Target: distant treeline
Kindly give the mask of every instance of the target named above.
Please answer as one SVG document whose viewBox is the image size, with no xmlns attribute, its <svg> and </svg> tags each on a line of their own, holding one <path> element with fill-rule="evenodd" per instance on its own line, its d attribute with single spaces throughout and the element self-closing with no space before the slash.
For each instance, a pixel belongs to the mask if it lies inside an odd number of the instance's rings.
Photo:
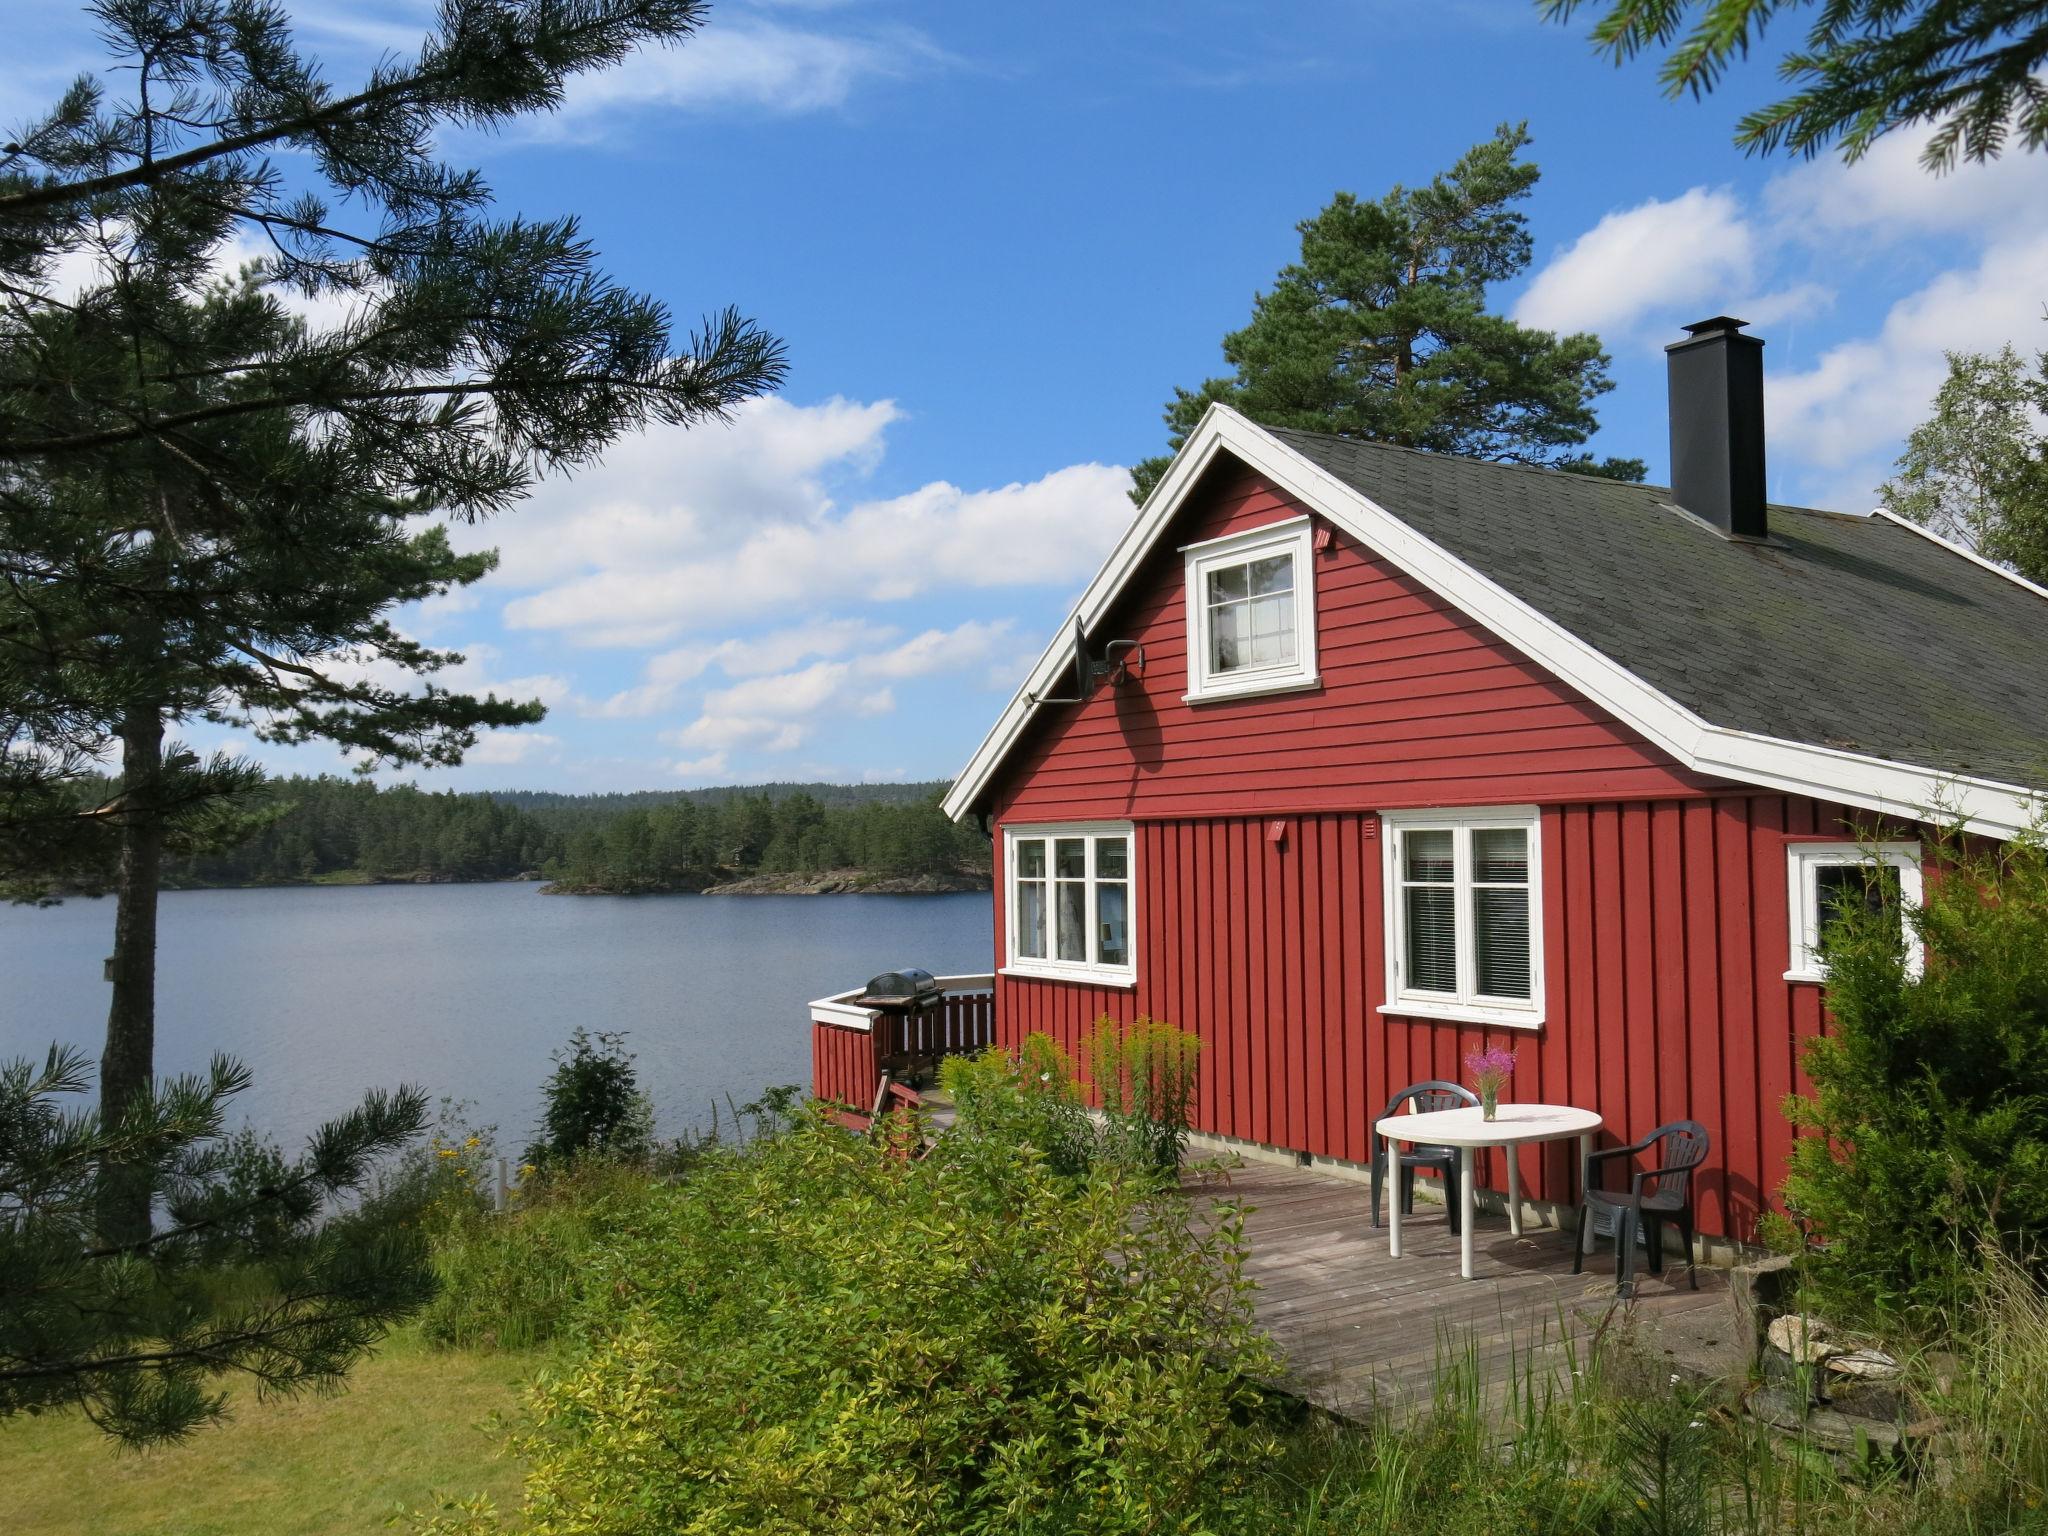
<svg viewBox="0 0 2048 1536">
<path fill-rule="evenodd" d="M 941 786 L 916 786 L 913 799 L 900 786 L 892 797 L 872 792 L 851 803 L 829 804 L 807 785 L 776 796 L 745 792 L 718 799 L 680 798 L 586 822 L 568 833 L 564 855 L 549 873 L 563 889 L 617 891 L 692 889 L 750 875 L 804 874 L 853 869 L 874 877 L 941 877 L 989 870 L 989 845 L 976 829 L 951 824 L 938 809 Z"/>
<path fill-rule="evenodd" d="M 943 785 L 859 785 L 796 784 L 581 796 L 543 792 L 427 792 L 409 784 L 387 789 L 359 779 L 323 776 L 278 779 L 264 790 L 275 816 L 249 839 L 228 851 L 167 861 L 166 884 L 202 886 L 364 881 L 474 881 L 543 876 L 572 891 L 690 890 L 754 876 L 855 870 L 872 877 L 946 877 L 987 871 L 989 846 L 976 830 L 951 824 L 937 808 Z"/>
</svg>

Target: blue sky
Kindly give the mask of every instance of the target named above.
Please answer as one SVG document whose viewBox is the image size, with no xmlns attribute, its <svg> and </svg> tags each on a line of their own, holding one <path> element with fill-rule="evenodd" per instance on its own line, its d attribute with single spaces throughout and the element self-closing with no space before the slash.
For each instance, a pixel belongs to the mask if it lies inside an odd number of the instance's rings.
<svg viewBox="0 0 2048 1536">
<path fill-rule="evenodd" d="M 1532 324 L 1600 333 L 1615 361 L 1596 450 L 1665 460 L 1663 344 L 1681 322 L 1728 310 L 1768 340 L 1771 490 L 1777 498 L 1862 512 L 1941 378 L 1943 347 L 2048 346 L 2048 156 L 2021 156 L 1937 180 L 1917 169 L 1918 136 L 1894 136 L 1857 167 L 1748 159 L 1730 146 L 1731 123 L 1774 84 L 1756 64 L 1703 104 L 1663 99 L 1647 63 L 1618 70 L 1522 0 L 984 6 L 886 0 L 724 0 L 699 40 L 578 86 L 560 118 L 452 146 L 484 167 L 506 210 L 580 216 L 613 273 L 669 302 L 681 320 L 733 303 L 788 340 L 788 388 L 726 426 L 642 436 L 464 541 L 501 547 L 503 568 L 468 594 L 401 615 L 404 628 L 470 656 L 455 682 L 544 698 L 547 722 L 487 739 L 462 769 L 425 776 L 431 786 L 623 789 L 796 778 L 929 778 L 956 771 L 1129 517 L 1121 466 L 1160 449 L 1162 402 L 1220 368 L 1218 343 L 1295 249 L 1293 226 L 1343 188 L 1366 196 L 1425 179 L 1505 120 L 1528 119 L 1544 177 L 1529 205 L 1538 262 L 1496 302 Z M 295 5 L 304 40 L 345 84 L 381 49 L 408 50 L 432 13 L 425 0 L 323 0 Z M 17 122 L 96 58 L 84 24 L 55 4 L 23 17 L 0 82 L 0 121 Z M 339 768 L 333 752 L 250 748 L 278 771 Z"/>
</svg>

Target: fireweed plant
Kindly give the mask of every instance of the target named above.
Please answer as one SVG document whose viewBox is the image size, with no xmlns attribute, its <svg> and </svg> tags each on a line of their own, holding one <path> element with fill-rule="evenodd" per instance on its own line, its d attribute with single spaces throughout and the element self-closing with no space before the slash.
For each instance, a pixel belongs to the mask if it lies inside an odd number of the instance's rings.
<svg viewBox="0 0 2048 1536">
<path fill-rule="evenodd" d="M 1465 1069 L 1490 1118 L 1498 1103 L 1500 1094 L 1514 1072 L 1517 1060 L 1516 1052 L 1497 1046 L 1489 1046 L 1483 1049 L 1470 1052 L 1464 1058 Z"/>
</svg>

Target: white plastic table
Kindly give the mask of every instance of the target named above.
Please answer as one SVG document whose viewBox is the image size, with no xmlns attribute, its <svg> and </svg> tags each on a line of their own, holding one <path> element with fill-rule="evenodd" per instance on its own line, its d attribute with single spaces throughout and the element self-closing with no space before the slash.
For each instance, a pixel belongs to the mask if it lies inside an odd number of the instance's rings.
<svg viewBox="0 0 2048 1536">
<path fill-rule="evenodd" d="M 1496 1120 L 1487 1121 L 1478 1105 L 1424 1113 L 1401 1113 L 1378 1121 L 1373 1129 L 1391 1142 L 1452 1146 L 1460 1149 L 1461 1276 L 1467 1280 L 1474 1278 L 1474 1149 L 1486 1147 L 1509 1147 L 1577 1137 L 1581 1140 L 1582 1199 L 1585 1160 L 1594 1150 L 1595 1135 L 1604 1122 L 1598 1113 L 1569 1106 L 1503 1103 L 1498 1106 Z M 1391 1194 L 1390 1255 L 1401 1258 L 1401 1191 L 1398 1160 L 1389 1160 Z M 1510 1232 L 1519 1237 L 1522 1229 L 1518 1158 L 1507 1158 Z"/>
</svg>

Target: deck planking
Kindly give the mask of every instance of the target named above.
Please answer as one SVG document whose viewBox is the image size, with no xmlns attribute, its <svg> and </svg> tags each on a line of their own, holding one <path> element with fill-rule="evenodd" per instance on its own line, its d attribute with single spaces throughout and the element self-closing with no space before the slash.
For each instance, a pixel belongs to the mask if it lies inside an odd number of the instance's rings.
<svg viewBox="0 0 2048 1536">
<path fill-rule="evenodd" d="M 1256 1319 L 1286 1358 L 1282 1386 L 1323 1408 L 1350 1417 L 1407 1414 L 1430 1403 L 1444 1364 L 1455 1357 L 1478 1372 L 1481 1392 L 1498 1400 L 1520 1380 L 1563 1379 L 1598 1336 L 1639 1321 L 1727 1307 L 1725 1281 L 1718 1271 L 1702 1268 L 1698 1293 L 1688 1288 L 1685 1265 L 1669 1259 L 1663 1277 L 1647 1274 L 1639 1254 L 1637 1295 L 1625 1304 L 1614 1293 L 1612 1247 L 1604 1241 L 1587 1258 L 1584 1274 L 1572 1275 L 1570 1241 L 1566 1234 L 1529 1225 L 1519 1239 L 1509 1233 L 1505 1216 L 1480 1212 L 1475 1229 L 1475 1279 L 1459 1278 L 1459 1246 L 1443 1207 L 1421 1203 L 1403 1225 L 1404 1257 L 1390 1257 L 1386 1229 L 1371 1226 L 1369 1186 L 1360 1181 L 1284 1165 L 1246 1162 L 1207 1182 L 1189 1181 L 1191 1197 L 1240 1201 L 1245 1205 L 1246 1278 L 1253 1281 Z"/>
</svg>

